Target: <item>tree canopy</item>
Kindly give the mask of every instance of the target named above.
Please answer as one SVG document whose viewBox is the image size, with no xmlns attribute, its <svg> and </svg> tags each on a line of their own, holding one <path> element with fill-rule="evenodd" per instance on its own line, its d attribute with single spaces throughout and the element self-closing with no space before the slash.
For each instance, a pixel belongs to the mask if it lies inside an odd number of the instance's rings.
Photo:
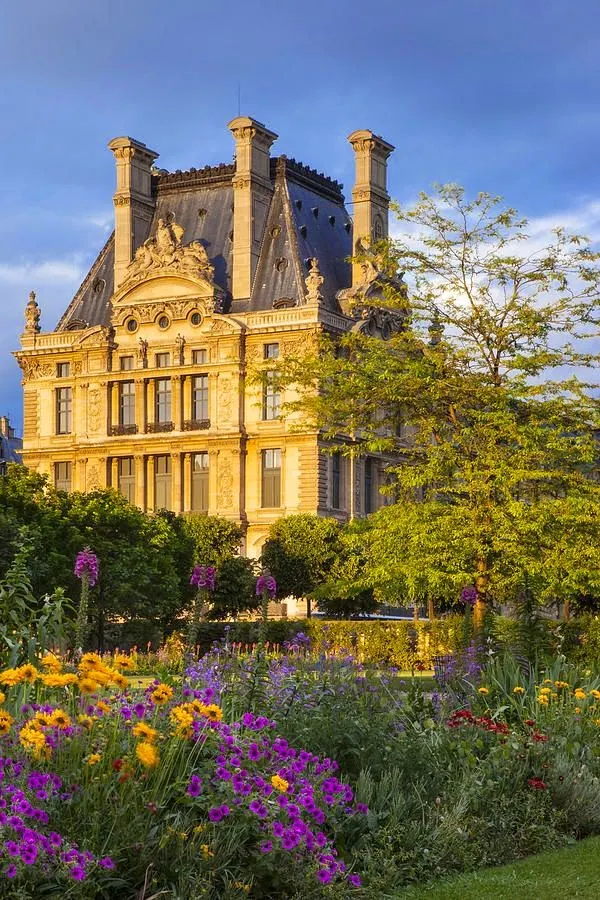
<svg viewBox="0 0 600 900">
<path fill-rule="evenodd" d="M 384 278 L 384 304 L 402 319 L 402 327 L 386 342 L 357 330 L 339 337 L 324 337 L 318 352 L 310 359 L 283 361 L 280 371 L 281 382 L 298 384 L 302 397 L 290 407 L 303 410 L 342 453 L 382 453 L 388 458 L 395 503 L 377 513 L 365 538 L 370 583 L 381 597 L 408 593 L 414 597 L 456 597 L 465 583 L 476 585 L 478 614 L 490 599 L 511 599 L 526 571 L 539 600 L 549 600 L 567 589 L 600 594 L 600 488 L 597 478 L 598 399 L 594 391 L 598 359 L 589 340 L 597 333 L 600 278 L 599 257 L 586 239 L 557 228 L 548 243 L 527 234 L 527 221 L 487 193 L 468 200 L 460 187 L 441 185 L 433 196 L 422 195 L 414 207 L 396 209 L 403 235 L 378 249 L 385 271 L 401 268 L 406 276 L 406 292 Z"/>
</svg>

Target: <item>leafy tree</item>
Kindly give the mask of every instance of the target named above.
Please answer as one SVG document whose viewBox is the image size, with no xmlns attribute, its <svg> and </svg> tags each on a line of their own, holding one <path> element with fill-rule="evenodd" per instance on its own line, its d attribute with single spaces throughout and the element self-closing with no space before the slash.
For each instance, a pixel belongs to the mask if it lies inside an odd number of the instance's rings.
<svg viewBox="0 0 600 900">
<path fill-rule="evenodd" d="M 208 565 L 217 566 L 225 559 L 238 555 L 243 535 L 242 530 L 238 524 L 222 517 L 216 516 L 193 515 L 186 517 L 183 521 L 183 530 L 193 542 L 194 562 L 201 565 Z"/>
<path fill-rule="evenodd" d="M 314 599 L 318 602 L 319 610 L 332 618 L 349 618 L 353 616 L 374 612 L 379 604 L 375 598 L 372 586 L 368 584 L 366 567 L 367 559 L 364 550 L 364 532 L 369 526 L 367 520 L 355 520 L 340 532 L 338 552 L 324 582 L 317 586 L 313 592 Z"/>
<path fill-rule="evenodd" d="M 279 597 L 293 596 L 300 597 L 310 595 L 329 573 L 341 548 L 340 541 L 341 527 L 337 520 L 309 514 L 299 514 L 281 518 L 270 526 L 269 536 L 264 545 L 261 560 L 263 567 L 271 573 L 277 582 L 277 593 Z"/>
<path fill-rule="evenodd" d="M 224 558 L 217 569 L 215 590 L 211 598 L 211 606 L 208 613 L 208 619 L 217 619 L 235 618 L 242 613 L 258 610 L 262 598 L 257 597 L 255 589 L 257 572 L 255 561 L 241 556 Z"/>
<path fill-rule="evenodd" d="M 439 187 L 435 196 L 423 195 L 413 209 L 396 208 L 406 233 L 393 245 L 379 248 L 380 270 L 389 271 L 397 265 L 407 272 L 408 292 L 383 279 L 386 305 L 403 323 L 387 342 L 356 330 L 335 341 L 326 338 L 314 358 L 282 362 L 281 381 L 299 385 L 302 398 L 290 408 L 301 408 L 343 452 L 388 452 L 396 502 L 373 516 L 365 540 L 370 582 L 382 600 L 402 592 L 418 597 L 456 597 L 465 582 L 476 585 L 475 620 L 481 623 L 488 600 L 514 598 L 527 571 L 531 588 L 541 601 L 554 597 L 568 575 L 568 589 L 600 596 L 599 491 L 594 475 L 597 465 L 598 402 L 583 375 L 598 368 L 588 340 L 596 331 L 600 276 L 598 258 L 585 238 L 556 229 L 548 246 L 527 239 L 527 222 L 487 193 L 468 201 L 461 188 L 453 185 Z"/>
</svg>

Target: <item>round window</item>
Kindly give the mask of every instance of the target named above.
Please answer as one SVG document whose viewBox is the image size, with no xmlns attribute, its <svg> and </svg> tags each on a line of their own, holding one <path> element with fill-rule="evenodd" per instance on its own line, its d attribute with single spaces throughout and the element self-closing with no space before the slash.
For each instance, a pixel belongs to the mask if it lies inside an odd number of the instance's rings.
<svg viewBox="0 0 600 900">
<path fill-rule="evenodd" d="M 196 311 L 191 314 L 190 319 L 191 324 L 195 326 L 199 326 L 200 325 L 202 321 L 202 317 L 200 313 Z"/>
<path fill-rule="evenodd" d="M 167 329 L 169 327 L 170 323 L 169 319 L 165 314 L 158 319 L 158 326 L 163 330 Z"/>
<path fill-rule="evenodd" d="M 126 326 L 128 331 L 132 333 L 136 331 L 138 327 L 138 322 L 134 319 L 129 319 Z"/>
</svg>

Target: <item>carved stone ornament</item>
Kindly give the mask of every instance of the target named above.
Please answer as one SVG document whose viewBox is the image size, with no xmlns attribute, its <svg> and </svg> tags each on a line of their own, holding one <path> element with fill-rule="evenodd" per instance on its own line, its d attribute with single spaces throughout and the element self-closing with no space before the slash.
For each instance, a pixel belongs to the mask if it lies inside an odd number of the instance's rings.
<svg viewBox="0 0 600 900">
<path fill-rule="evenodd" d="M 87 401 L 88 427 L 88 432 L 97 432 L 100 427 L 101 403 L 101 395 L 98 387 L 92 387 L 88 390 Z"/>
<path fill-rule="evenodd" d="M 179 365 L 184 365 L 184 350 L 186 342 L 185 337 L 180 334 L 178 334 L 175 340 L 175 343 L 177 351 L 177 356 Z"/>
<path fill-rule="evenodd" d="M 406 314 L 401 310 L 387 308 L 386 287 L 394 289 L 402 298 L 407 295 L 407 287 L 403 280 L 404 273 L 390 274 L 384 255 L 373 248 L 369 238 L 358 238 L 355 249 L 361 272 L 361 280 L 351 287 L 338 292 L 337 297 L 343 313 L 357 322 L 351 329 L 375 336 L 379 336 L 386 340 L 390 338 L 393 332 L 401 330 Z"/>
<path fill-rule="evenodd" d="M 25 333 L 30 334 L 36 334 L 40 332 L 40 324 L 39 324 L 41 312 L 36 300 L 36 293 L 32 290 L 29 295 L 29 299 L 25 309 Z"/>
<path fill-rule="evenodd" d="M 93 491 L 100 490 L 101 487 L 98 467 L 92 465 L 87 473 L 86 484 L 88 491 Z"/>
<path fill-rule="evenodd" d="M 28 357 L 18 357 L 18 361 L 23 373 L 23 381 L 28 381 L 44 377 L 51 377 L 54 373 L 54 368 L 49 364 L 45 364 L 36 359 Z"/>
<path fill-rule="evenodd" d="M 305 280 L 306 290 L 306 297 L 305 299 L 306 305 L 313 306 L 319 305 L 323 300 L 323 296 L 320 289 L 324 282 L 324 278 L 320 272 L 318 259 L 313 257 L 310 261 L 310 268 L 309 273 Z"/>
<path fill-rule="evenodd" d="M 212 334 L 229 334 L 234 333 L 235 329 L 230 323 L 225 321 L 221 319 L 215 319 L 212 324 L 210 330 Z"/>
<path fill-rule="evenodd" d="M 232 504 L 233 477 L 231 461 L 230 457 L 219 458 L 218 494 L 219 504 L 226 508 L 230 508 Z"/>
<path fill-rule="evenodd" d="M 81 344 L 86 343 L 86 349 L 92 347 L 108 347 L 109 350 L 115 349 L 114 340 L 114 329 L 109 326 L 101 326 L 90 334 L 82 338 L 80 342 Z"/>
<path fill-rule="evenodd" d="M 182 246 L 183 227 L 174 222 L 168 223 L 161 218 L 158 223 L 155 237 L 147 239 L 138 249 L 133 260 L 126 270 L 124 284 L 131 284 L 142 280 L 158 270 L 170 274 L 197 277 L 212 281 L 214 274 L 214 268 L 211 264 L 204 246 L 198 240 Z"/>
</svg>

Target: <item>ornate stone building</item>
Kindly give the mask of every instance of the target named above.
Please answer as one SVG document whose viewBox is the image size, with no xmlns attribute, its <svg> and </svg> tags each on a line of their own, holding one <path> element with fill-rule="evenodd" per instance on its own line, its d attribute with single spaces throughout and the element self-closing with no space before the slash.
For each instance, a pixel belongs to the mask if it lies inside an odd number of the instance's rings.
<svg viewBox="0 0 600 900">
<path fill-rule="evenodd" d="M 345 518 L 367 514 L 382 504 L 383 459 L 324 455 L 320 434 L 299 427 L 297 418 L 280 418 L 281 398 L 274 384 L 247 377 L 254 369 L 268 370 L 269 361 L 310 347 L 321 330 L 338 333 L 354 327 L 380 331 L 384 339 L 394 321 L 373 307 L 382 277 L 369 241 L 388 235 L 387 159 L 394 147 L 368 131 L 355 131 L 349 139 L 356 157 L 356 181 L 353 191 L 353 221 L 347 212 L 340 184 L 293 160 L 269 154 L 276 135 L 252 118 L 238 117 L 228 124 L 235 142 L 235 163 L 171 173 L 153 166 L 158 154 L 130 137 L 115 138 L 109 145 L 116 161 L 115 228 L 54 331 L 40 330 L 40 309 L 33 291 L 27 304 L 20 350 L 15 354 L 24 374 L 24 463 L 48 476 L 59 490 L 89 490 L 112 486 L 141 508 L 217 514 L 239 521 L 245 527 L 247 555 L 258 555 L 270 523 L 280 516 L 303 511 Z M 347 262 L 357 245 L 367 254 L 362 265 Z"/>
</svg>

